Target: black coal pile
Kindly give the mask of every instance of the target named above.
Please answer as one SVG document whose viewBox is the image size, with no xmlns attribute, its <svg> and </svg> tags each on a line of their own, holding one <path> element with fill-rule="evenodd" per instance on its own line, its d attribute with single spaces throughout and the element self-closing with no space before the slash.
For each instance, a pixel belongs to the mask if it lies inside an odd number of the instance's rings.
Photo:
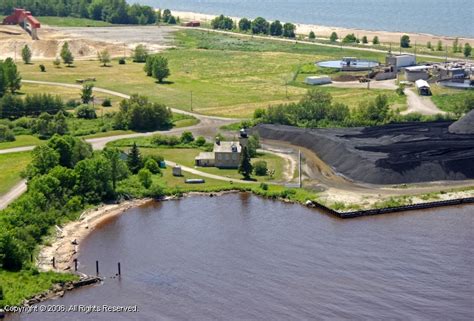
<svg viewBox="0 0 474 321">
<path fill-rule="evenodd" d="M 474 110 L 472 110 L 462 118 L 449 126 L 449 131 L 450 133 L 459 134 L 474 134 Z"/>
<path fill-rule="evenodd" d="M 377 184 L 397 184 L 449 180 L 457 180 L 474 179 L 474 134 L 459 134 L 451 133 L 448 129 L 452 122 L 414 122 L 363 128 L 325 129 L 308 129 L 286 126 L 261 124 L 253 128 L 253 132 L 258 132 L 261 138 L 286 141 L 294 145 L 301 146 L 311 150 L 337 173 L 356 181 Z"/>
</svg>

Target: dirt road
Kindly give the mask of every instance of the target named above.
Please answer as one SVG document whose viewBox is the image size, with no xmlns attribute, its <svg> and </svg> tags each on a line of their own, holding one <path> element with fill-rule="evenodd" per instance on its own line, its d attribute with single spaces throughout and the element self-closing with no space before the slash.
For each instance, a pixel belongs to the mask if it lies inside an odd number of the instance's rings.
<svg viewBox="0 0 474 321">
<path fill-rule="evenodd" d="M 26 191 L 27 187 L 26 184 L 26 180 L 22 180 L 16 185 L 8 192 L 5 194 L 0 196 L 0 210 L 4 209 L 5 208 L 12 202 L 22 194 Z"/>
<path fill-rule="evenodd" d="M 410 88 L 405 88 L 404 92 L 407 97 L 407 106 L 408 106 L 407 110 L 403 111 L 402 114 L 415 113 L 419 113 L 425 115 L 445 114 L 445 112 L 439 109 L 432 101 L 430 97 L 426 96 L 421 96 L 417 94 L 414 90 Z"/>
</svg>

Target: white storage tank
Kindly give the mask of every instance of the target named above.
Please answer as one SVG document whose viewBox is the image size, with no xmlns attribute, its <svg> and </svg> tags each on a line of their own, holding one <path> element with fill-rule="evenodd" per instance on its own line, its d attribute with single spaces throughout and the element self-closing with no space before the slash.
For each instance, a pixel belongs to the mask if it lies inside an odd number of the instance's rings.
<svg viewBox="0 0 474 321">
<path fill-rule="evenodd" d="M 323 75 L 321 76 L 310 76 L 305 79 L 305 83 L 309 85 L 319 85 L 328 84 L 332 83 L 331 77 Z"/>
</svg>

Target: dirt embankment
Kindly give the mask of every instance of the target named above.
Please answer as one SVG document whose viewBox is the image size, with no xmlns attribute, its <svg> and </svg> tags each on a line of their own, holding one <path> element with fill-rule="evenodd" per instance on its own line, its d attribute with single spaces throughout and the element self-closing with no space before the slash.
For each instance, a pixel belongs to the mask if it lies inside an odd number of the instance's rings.
<svg viewBox="0 0 474 321">
<path fill-rule="evenodd" d="M 34 41 L 25 31 L 18 26 L 4 26 L 0 25 L 0 59 L 4 59 L 8 57 L 14 57 L 16 52 L 17 59 L 21 59 L 21 49 L 27 44 L 32 51 L 34 60 L 52 60 L 59 56 L 62 45 L 67 41 L 71 50 L 76 59 L 87 59 L 96 58 L 99 51 L 107 49 L 112 57 L 116 57 L 129 56 L 134 48 L 138 44 L 145 44 L 148 49 L 152 52 L 158 52 L 170 46 L 173 27 L 137 26 L 97 27 L 52 27 L 44 26 L 38 31 L 39 39 Z"/>
<path fill-rule="evenodd" d="M 337 173 L 352 180 L 365 183 L 385 185 L 428 182 L 448 180 L 452 181 L 474 179 L 474 135 L 465 134 L 461 135 L 449 133 L 448 128 L 451 122 L 434 122 L 430 123 L 408 123 L 366 128 L 336 129 L 305 129 L 287 126 L 267 125 L 261 124 L 254 128 L 263 139 L 279 140 L 309 149 Z"/>
</svg>

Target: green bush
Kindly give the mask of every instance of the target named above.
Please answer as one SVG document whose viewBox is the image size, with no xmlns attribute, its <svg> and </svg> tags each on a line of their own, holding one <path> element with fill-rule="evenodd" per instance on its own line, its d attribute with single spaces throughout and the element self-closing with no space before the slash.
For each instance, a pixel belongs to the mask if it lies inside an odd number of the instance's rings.
<svg viewBox="0 0 474 321">
<path fill-rule="evenodd" d="M 153 174 L 157 174 L 161 172 L 158 164 L 157 161 L 152 158 L 148 158 L 145 162 L 144 168 L 148 170 Z"/>
<path fill-rule="evenodd" d="M 269 187 L 268 184 L 264 183 L 261 183 L 260 186 L 261 189 L 265 191 L 267 191 Z"/>
<path fill-rule="evenodd" d="M 112 103 L 110 98 L 105 98 L 103 102 L 102 101 L 102 106 L 105 107 L 111 107 L 112 105 Z"/>
<path fill-rule="evenodd" d="M 148 169 L 144 168 L 138 172 L 138 178 L 141 183 L 144 187 L 148 189 L 151 186 L 152 182 L 152 174 Z"/>
<path fill-rule="evenodd" d="M 206 141 L 204 137 L 202 136 L 200 136 L 196 138 L 195 142 L 194 142 L 196 146 L 200 147 L 205 145 L 206 143 Z"/>
<path fill-rule="evenodd" d="M 268 172 L 267 162 L 265 161 L 257 161 L 254 165 L 254 172 L 256 176 L 266 176 Z"/>
<path fill-rule="evenodd" d="M 14 141 L 15 139 L 15 137 L 13 133 L 9 127 L 5 125 L 0 125 L 0 142 Z"/>
<path fill-rule="evenodd" d="M 82 105 L 77 108 L 76 113 L 77 118 L 88 119 L 96 119 L 97 117 L 94 107 L 87 105 Z"/>
<path fill-rule="evenodd" d="M 184 131 L 186 132 L 183 132 L 180 138 L 181 143 L 186 144 L 188 144 L 194 141 L 194 137 L 192 133 L 193 132 L 188 131 Z"/>
<path fill-rule="evenodd" d="M 126 63 L 126 62 L 125 58 L 120 58 L 118 61 L 119 64 L 121 65 L 125 65 Z"/>
</svg>

